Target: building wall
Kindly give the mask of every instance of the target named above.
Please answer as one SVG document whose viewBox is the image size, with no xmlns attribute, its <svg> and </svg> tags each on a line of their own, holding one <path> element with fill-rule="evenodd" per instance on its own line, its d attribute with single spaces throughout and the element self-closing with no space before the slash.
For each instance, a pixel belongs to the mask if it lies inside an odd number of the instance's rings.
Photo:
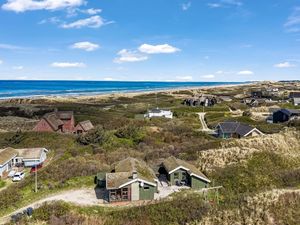
<svg viewBox="0 0 300 225">
<path fill-rule="evenodd" d="M 73 132 L 75 127 L 75 123 L 74 116 L 72 116 L 70 120 L 62 120 L 64 124 L 63 127 L 63 132 L 70 133 L 68 132 Z"/>
<path fill-rule="evenodd" d="M 181 181 L 183 177 L 183 173 L 187 174 L 187 179 L 188 177 L 188 175 L 185 170 L 181 169 L 179 169 L 176 171 L 171 174 L 170 173 L 169 180 L 170 184 L 172 185 L 176 185 L 176 180 L 177 180 Z M 175 173 L 178 173 L 178 179 L 175 179 Z"/>
<path fill-rule="evenodd" d="M 285 114 L 280 111 L 276 111 L 278 112 L 274 112 L 273 115 L 273 121 L 274 123 L 285 122 L 289 120 L 289 117 Z"/>
<path fill-rule="evenodd" d="M 139 188 L 139 200 L 153 200 L 154 198 L 154 193 L 156 192 L 156 188 L 154 185 L 154 187 L 150 185 L 146 184 L 145 183 L 143 187 L 142 187 L 139 185 L 138 184 Z"/>
<path fill-rule="evenodd" d="M 0 168 L 0 177 L 1 177 L 4 175 L 2 174 L 8 171 L 8 164 L 6 164 L 1 167 Z"/>
<path fill-rule="evenodd" d="M 192 176 L 191 179 L 191 188 L 196 189 L 200 189 L 208 187 L 208 183 L 196 177 Z"/>
<path fill-rule="evenodd" d="M 132 201 L 136 201 L 140 199 L 139 183 L 138 182 L 134 182 L 136 183 L 131 184 L 131 197 Z"/>
<path fill-rule="evenodd" d="M 54 131 L 47 121 L 45 119 L 41 119 L 38 123 L 34 128 L 33 130 L 39 132 L 54 132 Z"/>
<path fill-rule="evenodd" d="M 12 168 L 13 163 L 13 159 L 11 159 L 11 160 L 7 162 L 3 165 L 2 166 L 1 168 L 0 166 L 0 177 L 1 177 L 5 174 L 3 173 L 9 172 Z"/>
</svg>

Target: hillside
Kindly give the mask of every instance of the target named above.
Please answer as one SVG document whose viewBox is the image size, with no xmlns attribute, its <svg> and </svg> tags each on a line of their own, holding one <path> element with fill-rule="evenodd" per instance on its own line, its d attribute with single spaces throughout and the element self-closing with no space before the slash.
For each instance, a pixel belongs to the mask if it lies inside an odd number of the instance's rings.
<svg viewBox="0 0 300 225">
<path fill-rule="evenodd" d="M 246 111 L 256 109 L 241 103 L 240 99 L 234 96 L 241 92 L 264 84 L 252 84 L 245 87 L 227 87 L 214 90 L 206 89 L 202 90 L 165 92 L 116 97 L 73 99 L 66 101 L 62 99 L 52 99 L 14 100 L 2 102 L 1 118 L 5 121 L 0 128 L 7 131 L 0 133 L 0 148 L 11 147 L 15 148 L 44 147 L 49 149 L 48 160 L 44 166 L 38 173 L 38 192 L 34 193 L 34 175 L 26 171 L 26 178 L 21 182 L 13 184 L 7 180 L 1 183 L 0 198 L 0 216 L 5 216 L 23 207 L 66 192 L 87 189 L 92 193 L 95 187 L 94 180 L 95 175 L 100 172 L 110 172 L 113 164 L 129 156 L 145 161 L 149 166 L 154 168 L 169 156 L 174 156 L 193 164 L 212 180 L 211 187 L 222 186 L 222 188 L 210 190 L 204 193 L 187 190 L 180 191 L 161 201 L 156 200 L 123 206 L 96 205 L 90 206 L 75 204 L 71 202 L 54 202 L 46 203 L 37 209 L 32 218 L 24 218 L 18 224 L 83 224 L 132 225 L 147 224 L 163 225 L 170 224 L 174 225 L 193 224 L 197 225 L 226 224 L 285 224 L 298 225 L 300 217 L 300 132 L 298 123 L 270 124 L 264 121 L 255 121 L 248 112 L 238 116 L 232 112 L 233 105 L 237 110 Z M 202 131 L 198 113 L 203 111 L 203 107 L 190 107 L 182 104 L 182 100 L 200 93 L 212 93 L 220 95 L 225 94 L 233 98 L 231 102 L 220 101 L 214 106 L 205 108 L 205 120 L 209 126 L 228 120 L 240 121 L 263 129 L 265 135 L 238 139 L 226 139 L 218 138 Z M 96 128 L 83 135 L 32 132 L 30 127 L 41 118 L 44 113 L 56 110 L 63 111 L 74 111 L 76 121 L 90 120 Z M 175 117 L 171 120 L 164 118 L 143 119 L 143 114 L 150 108 L 157 107 L 171 109 Z M 291 107 L 289 102 L 275 104 L 283 107 Z"/>
</svg>

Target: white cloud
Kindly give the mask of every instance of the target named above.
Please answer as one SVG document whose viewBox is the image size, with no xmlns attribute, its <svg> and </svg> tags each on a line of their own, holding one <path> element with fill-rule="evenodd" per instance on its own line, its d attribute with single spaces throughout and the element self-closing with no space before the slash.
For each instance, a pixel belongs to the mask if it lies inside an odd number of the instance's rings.
<svg viewBox="0 0 300 225">
<path fill-rule="evenodd" d="M 61 19 L 60 19 L 57 17 L 49 17 L 51 18 L 41 20 L 38 24 L 40 25 L 48 23 L 55 24 L 61 23 Z"/>
<path fill-rule="evenodd" d="M 83 19 L 81 19 L 71 23 L 65 23 L 61 25 L 61 27 L 66 29 L 75 28 L 81 28 L 85 27 L 94 28 L 98 28 L 104 25 L 111 23 L 111 22 L 106 23 L 103 19 L 103 18 L 98 15 Z"/>
<path fill-rule="evenodd" d="M 240 71 L 236 74 L 241 75 L 252 75 L 255 73 L 253 71 L 247 70 L 242 70 L 244 71 Z"/>
<path fill-rule="evenodd" d="M 74 7 L 78 7 L 84 4 L 85 4 L 85 0 L 7 0 L 7 2 L 6 3 L 2 5 L 2 9 L 12 11 L 19 12 L 23 12 L 31 10 L 56 10 Z"/>
<path fill-rule="evenodd" d="M 218 3 L 208 3 L 207 5 L 211 8 L 218 8 L 222 7 L 222 4 Z"/>
<path fill-rule="evenodd" d="M 193 79 L 193 77 L 191 76 L 176 76 L 176 80 L 179 81 L 192 81 Z"/>
<path fill-rule="evenodd" d="M 148 59 L 148 56 L 143 55 L 136 52 L 137 51 L 132 51 L 125 49 L 120 50 L 117 54 L 119 57 L 114 60 L 115 63 L 130 62 L 135 62 L 144 61 Z"/>
<path fill-rule="evenodd" d="M 101 47 L 97 44 L 89 42 L 85 41 L 87 42 L 79 42 L 75 43 L 70 47 L 73 49 L 79 49 L 87 51 L 94 51 L 98 49 L 99 48 Z"/>
<path fill-rule="evenodd" d="M 183 3 L 182 6 L 182 10 L 185 11 L 186 11 L 191 7 L 192 3 L 190 2 L 186 2 L 188 3 Z"/>
<path fill-rule="evenodd" d="M 275 64 L 274 67 L 279 68 L 289 68 L 297 66 L 289 62 L 283 62 L 281 63 Z"/>
<path fill-rule="evenodd" d="M 300 7 L 295 7 L 291 15 L 288 17 L 287 21 L 284 25 L 285 29 L 286 27 L 287 32 L 300 32 Z"/>
<path fill-rule="evenodd" d="M 80 68 L 85 67 L 87 66 L 83 63 L 79 62 L 55 62 L 51 64 L 52 67 L 61 68 Z"/>
<path fill-rule="evenodd" d="M 224 74 L 224 71 L 220 70 L 215 73 L 217 74 Z"/>
<path fill-rule="evenodd" d="M 90 15 L 95 15 L 102 12 L 102 11 L 103 10 L 99 9 L 89 8 L 91 9 L 83 10 L 81 11 L 83 12 Z"/>
<path fill-rule="evenodd" d="M 25 50 L 25 48 L 18 46 L 7 44 L 1 44 L 0 42 L 0 49 L 13 50 Z"/>
<path fill-rule="evenodd" d="M 164 54 L 174 53 L 179 51 L 181 50 L 168 44 L 157 45 L 143 44 L 137 49 L 140 51 L 140 52 L 148 54 L 155 54 L 166 53 Z"/>
<path fill-rule="evenodd" d="M 218 0 L 220 1 L 208 3 L 207 5 L 211 8 L 218 8 L 225 7 L 234 6 L 238 7 L 243 5 L 242 1 L 238 0 Z"/>
<path fill-rule="evenodd" d="M 4 63 L 2 62 L 4 61 L 0 60 L 0 65 Z"/>
<path fill-rule="evenodd" d="M 15 66 L 11 68 L 14 70 L 21 70 L 25 67 L 21 66 Z"/>
<path fill-rule="evenodd" d="M 211 79 L 215 78 L 215 75 L 214 74 L 206 74 L 208 75 L 204 75 L 201 77 L 207 79 Z"/>
</svg>

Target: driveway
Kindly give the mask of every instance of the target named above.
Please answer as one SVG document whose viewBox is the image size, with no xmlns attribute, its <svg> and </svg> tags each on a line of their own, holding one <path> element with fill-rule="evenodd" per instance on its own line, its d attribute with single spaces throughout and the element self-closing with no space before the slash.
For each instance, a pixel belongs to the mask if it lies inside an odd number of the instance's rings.
<svg viewBox="0 0 300 225">
<path fill-rule="evenodd" d="M 105 204 L 103 200 L 103 191 L 100 189 L 94 189 L 89 189 L 70 190 L 60 193 L 56 194 L 40 200 L 21 208 L 10 214 L 4 217 L 0 218 L 0 224 L 4 224 L 9 222 L 12 215 L 17 213 L 22 212 L 29 207 L 31 207 L 35 209 L 47 202 L 58 201 L 63 201 L 82 206 L 86 206 L 103 205 Z"/>
</svg>

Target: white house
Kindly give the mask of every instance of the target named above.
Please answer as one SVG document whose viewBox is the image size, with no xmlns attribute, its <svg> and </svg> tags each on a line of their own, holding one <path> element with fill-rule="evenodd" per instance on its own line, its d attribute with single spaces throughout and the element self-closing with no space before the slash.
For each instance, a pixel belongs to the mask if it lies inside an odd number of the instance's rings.
<svg viewBox="0 0 300 225">
<path fill-rule="evenodd" d="M 160 117 L 172 119 L 173 117 L 173 113 L 169 110 L 165 110 L 157 108 L 155 109 L 149 110 L 144 116 L 145 118 L 149 118 Z"/>
<path fill-rule="evenodd" d="M 46 159 L 48 150 L 45 148 L 29 148 L 19 149 L 8 148 L 4 149 L 0 149 L 0 176 L 1 177 L 7 172 L 8 172 L 15 166 L 34 167 L 34 166 L 42 164 Z"/>
<path fill-rule="evenodd" d="M 48 150 L 44 148 L 27 148 L 25 149 L 16 149 L 16 150 L 18 153 L 17 157 L 14 158 L 15 165 L 19 163 L 23 164 L 26 167 L 31 167 L 42 164 L 46 159 Z"/>
<path fill-rule="evenodd" d="M 294 97 L 293 100 L 294 106 L 299 106 L 300 104 L 300 97 Z"/>
<path fill-rule="evenodd" d="M 6 173 L 10 171 L 14 165 L 14 159 L 17 155 L 18 154 L 16 150 L 11 148 L 7 148 L 5 149 L 1 149 L 0 152 L 0 177 L 2 177 L 4 173 Z"/>
</svg>

